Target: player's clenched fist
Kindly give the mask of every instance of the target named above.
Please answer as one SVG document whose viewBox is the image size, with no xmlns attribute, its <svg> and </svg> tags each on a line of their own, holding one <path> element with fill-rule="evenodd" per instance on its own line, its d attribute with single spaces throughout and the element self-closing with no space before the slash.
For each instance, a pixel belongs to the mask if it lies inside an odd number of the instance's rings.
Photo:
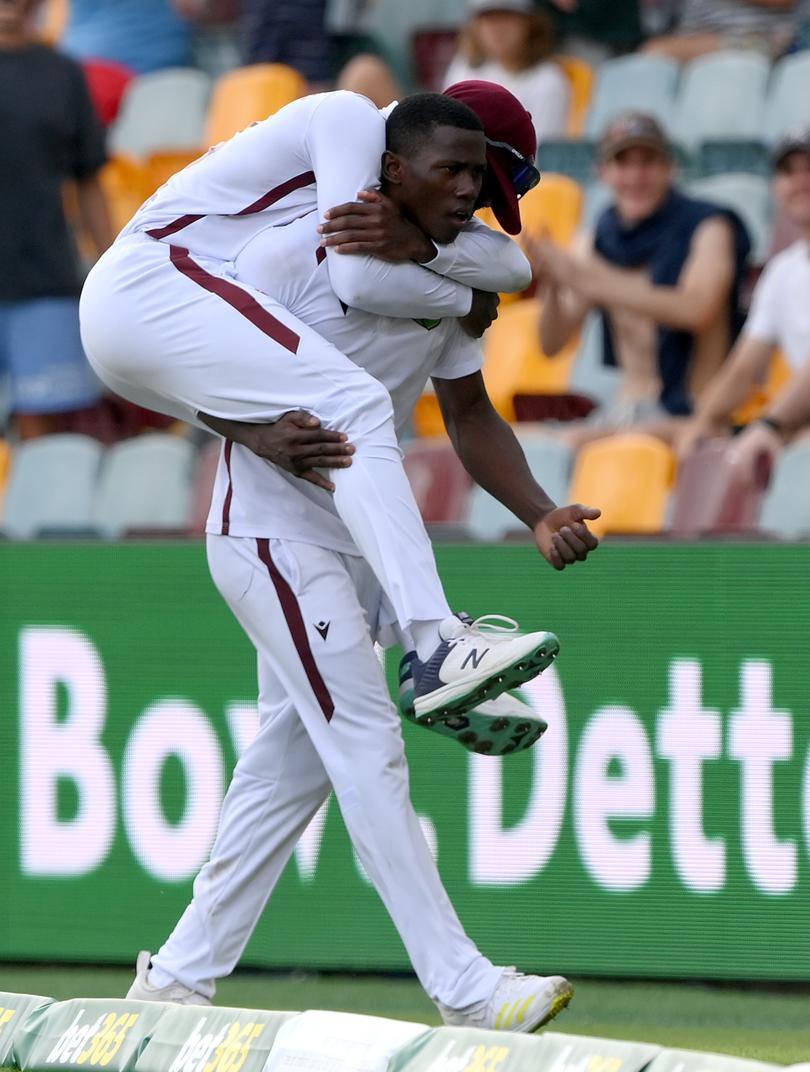
<svg viewBox="0 0 810 1072">
<path fill-rule="evenodd" d="M 578 504 L 558 508 L 550 511 L 534 529 L 535 541 L 539 550 L 550 564 L 557 570 L 562 570 L 568 565 L 578 561 L 584 561 L 589 553 L 598 547 L 599 540 L 588 528 L 585 521 L 598 519 L 602 515 L 599 509 Z"/>
<path fill-rule="evenodd" d="M 498 307 L 500 299 L 498 294 L 474 289 L 471 308 L 468 314 L 460 319 L 460 323 L 465 332 L 473 338 L 480 338 L 486 330 L 498 316 Z"/>
<path fill-rule="evenodd" d="M 344 468 L 351 465 L 351 457 L 355 448 L 347 442 L 347 436 L 342 433 L 322 428 L 318 418 L 302 410 L 296 410 L 285 414 L 273 424 L 250 426 L 250 442 L 246 443 L 253 452 L 295 475 L 329 491 L 334 491 L 334 485 L 316 470 L 320 468 Z"/>
</svg>

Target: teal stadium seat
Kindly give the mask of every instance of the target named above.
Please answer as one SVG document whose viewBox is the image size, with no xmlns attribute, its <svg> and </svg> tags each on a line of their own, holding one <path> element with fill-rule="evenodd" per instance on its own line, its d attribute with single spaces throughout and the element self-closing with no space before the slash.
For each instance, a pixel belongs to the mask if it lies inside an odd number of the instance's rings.
<svg viewBox="0 0 810 1072">
<path fill-rule="evenodd" d="M 593 97 L 586 122 L 585 133 L 587 137 L 598 140 L 608 123 L 623 112 L 640 110 L 653 115 L 667 128 L 671 121 L 680 68 L 676 62 L 668 58 L 641 54 L 606 60 L 599 68 Z"/>
<path fill-rule="evenodd" d="M 671 132 L 677 141 L 695 151 L 702 142 L 712 140 L 758 140 L 761 136 L 765 106 L 766 89 L 770 70 L 768 60 L 754 51 L 724 50 L 696 59 L 686 66 L 680 80 Z"/>
<path fill-rule="evenodd" d="M 167 433 L 152 433 L 125 440 L 109 448 L 104 460 L 93 513 L 93 523 L 106 536 L 117 538 L 131 532 L 143 531 L 176 534 L 187 531 L 191 522 L 192 488 L 195 459 L 195 449 L 188 440 Z"/>
<path fill-rule="evenodd" d="M 118 117 L 110 129 L 109 146 L 113 154 L 143 157 L 162 151 L 191 151 L 199 149 L 204 145 L 204 130 L 211 87 L 210 77 L 199 70 L 188 68 L 172 68 L 142 75 L 132 80 L 123 99 Z"/>
<path fill-rule="evenodd" d="M 621 381 L 621 372 L 617 368 L 604 365 L 603 355 L 601 317 L 599 313 L 590 313 L 584 323 L 581 335 L 579 348 L 572 367 L 569 389 L 572 393 L 585 395 L 590 398 L 599 406 L 609 405 L 615 397 Z"/>
<path fill-rule="evenodd" d="M 778 460 L 772 477 L 770 486 L 764 500 L 760 520 L 760 528 L 763 532 L 789 538 L 810 537 L 810 496 L 807 491 L 810 486 L 810 440 L 806 439 L 787 447 Z"/>
<path fill-rule="evenodd" d="M 787 56 L 777 62 L 773 69 L 766 101 L 762 133 L 764 140 L 771 144 L 790 131 L 807 127 L 810 122 L 810 50 L 805 50 Z"/>
<path fill-rule="evenodd" d="M 568 486 L 573 465 L 573 453 L 569 447 L 558 441 L 547 436 L 521 432 L 515 429 L 533 475 L 554 501 L 560 503 L 567 499 Z M 514 531 L 528 531 L 510 511 L 480 487 L 475 486 L 470 497 L 466 522 L 469 535 L 476 539 L 494 541 L 502 539 L 507 533 Z"/>
<path fill-rule="evenodd" d="M 89 531 L 93 526 L 93 507 L 103 449 L 97 440 L 78 434 L 61 434 L 42 437 L 21 443 L 14 450 L 10 477 L 4 504 L 3 528 L 10 537 L 18 539 L 32 538 L 45 531 L 66 534 Z"/>
<path fill-rule="evenodd" d="M 751 259 L 756 264 L 763 264 L 767 257 L 771 241 L 772 223 L 772 209 L 768 179 L 761 176 L 749 174 L 721 174 L 693 181 L 689 184 L 688 191 L 695 196 L 733 209 L 745 223 L 751 237 L 752 247 Z"/>
</svg>

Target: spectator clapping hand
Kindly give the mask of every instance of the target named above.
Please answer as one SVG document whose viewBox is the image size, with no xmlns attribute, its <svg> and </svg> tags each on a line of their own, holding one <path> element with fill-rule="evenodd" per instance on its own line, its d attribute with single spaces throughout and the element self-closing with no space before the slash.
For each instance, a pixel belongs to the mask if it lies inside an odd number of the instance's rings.
<svg viewBox="0 0 810 1072">
<path fill-rule="evenodd" d="M 767 465 L 771 470 L 784 445 L 783 438 L 775 429 L 763 421 L 755 420 L 735 439 L 729 449 L 728 458 L 744 482 L 748 484 L 754 483 L 761 465 Z"/>
</svg>

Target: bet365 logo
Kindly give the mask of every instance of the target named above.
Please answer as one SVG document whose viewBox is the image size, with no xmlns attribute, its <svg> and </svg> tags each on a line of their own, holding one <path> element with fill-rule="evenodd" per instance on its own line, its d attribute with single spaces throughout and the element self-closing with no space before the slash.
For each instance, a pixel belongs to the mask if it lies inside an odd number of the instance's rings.
<svg viewBox="0 0 810 1072">
<path fill-rule="evenodd" d="M 132 1012 L 102 1014 L 94 1021 L 88 1024 L 81 1023 L 85 1010 L 80 1008 L 69 1028 L 61 1035 L 44 1061 L 48 1064 L 73 1064 L 106 1067 L 120 1050 L 129 1032 L 139 1018 L 140 1013 Z"/>
<path fill-rule="evenodd" d="M 219 1030 L 205 1033 L 203 1029 L 208 1018 L 203 1015 L 169 1067 L 169 1072 L 240 1072 L 253 1044 L 261 1034 L 265 1025 L 261 1023 L 233 1021 L 225 1025 Z"/>
</svg>

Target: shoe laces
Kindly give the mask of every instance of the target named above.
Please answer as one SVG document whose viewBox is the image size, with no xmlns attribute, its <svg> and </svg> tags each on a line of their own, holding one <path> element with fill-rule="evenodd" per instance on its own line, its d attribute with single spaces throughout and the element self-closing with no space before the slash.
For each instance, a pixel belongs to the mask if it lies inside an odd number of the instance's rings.
<svg viewBox="0 0 810 1072">
<path fill-rule="evenodd" d="M 512 636 L 519 633 L 519 624 L 515 619 L 501 614 L 492 613 L 482 615 L 474 619 L 466 614 L 458 615 L 471 631 L 494 639 L 505 636 Z"/>
</svg>

